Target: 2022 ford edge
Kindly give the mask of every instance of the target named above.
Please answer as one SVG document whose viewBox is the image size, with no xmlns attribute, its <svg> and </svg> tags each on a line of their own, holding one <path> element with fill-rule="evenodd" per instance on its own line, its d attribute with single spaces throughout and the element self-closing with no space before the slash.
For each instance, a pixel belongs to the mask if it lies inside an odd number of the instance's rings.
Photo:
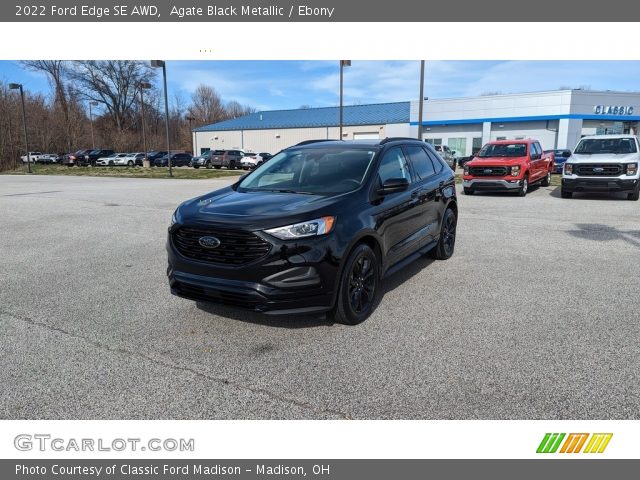
<svg viewBox="0 0 640 480">
<path fill-rule="evenodd" d="M 389 138 L 381 141 L 325 141 L 307 142 L 285 149 L 231 186 L 184 202 L 175 211 L 168 234 L 168 277 L 172 293 L 185 298 L 231 304 L 270 314 L 329 312 L 339 323 L 356 324 L 366 319 L 374 307 L 381 279 L 428 251 L 435 259 L 448 259 L 454 252 L 458 211 L 454 174 L 429 144 L 411 139 Z"/>
</svg>

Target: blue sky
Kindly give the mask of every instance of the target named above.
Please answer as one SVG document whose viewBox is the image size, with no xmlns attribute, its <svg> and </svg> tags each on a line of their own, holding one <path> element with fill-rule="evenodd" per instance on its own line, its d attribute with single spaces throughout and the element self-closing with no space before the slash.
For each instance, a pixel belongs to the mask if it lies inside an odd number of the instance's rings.
<svg viewBox="0 0 640 480">
<path fill-rule="evenodd" d="M 318 107 L 338 104 L 338 61 L 169 61 L 167 66 L 170 96 L 180 95 L 188 104 L 192 92 L 201 83 L 214 87 L 225 101 L 235 100 L 262 110 L 297 108 L 302 105 Z M 640 61 L 428 61 L 426 65 L 425 95 L 432 99 L 482 95 L 491 92 L 510 93 L 584 87 L 599 90 L 640 91 Z M 419 96 L 419 61 L 360 61 L 354 60 L 351 67 L 345 69 L 345 104 L 357 104 L 412 100 Z M 49 93 L 49 88 L 45 77 L 37 73 L 26 71 L 16 62 L 0 60 L 0 80 L 23 83 L 28 90 Z"/>
</svg>

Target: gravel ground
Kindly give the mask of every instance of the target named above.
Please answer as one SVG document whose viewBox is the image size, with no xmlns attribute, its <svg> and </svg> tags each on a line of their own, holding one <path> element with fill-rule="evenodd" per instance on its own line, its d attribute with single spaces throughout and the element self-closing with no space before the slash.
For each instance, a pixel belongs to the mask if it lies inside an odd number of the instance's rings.
<svg viewBox="0 0 640 480">
<path fill-rule="evenodd" d="M 422 259 L 383 282 L 384 294 L 374 315 L 356 328 L 333 324 L 324 318 L 275 319 L 228 307 L 193 302 L 170 296 L 166 279 L 165 234 L 172 210 L 183 200 L 227 184 L 230 179 L 180 180 L 37 176 L 1 176 L 0 181 L 0 210 L 3 222 L 0 249 L 0 419 L 252 419 L 257 418 L 466 419 L 640 419 L 640 314 L 638 305 L 640 258 L 639 203 L 616 198 L 578 195 L 572 200 L 560 200 L 558 187 L 536 188 L 525 198 L 502 195 L 461 195 L 456 255 L 445 263 Z"/>
</svg>

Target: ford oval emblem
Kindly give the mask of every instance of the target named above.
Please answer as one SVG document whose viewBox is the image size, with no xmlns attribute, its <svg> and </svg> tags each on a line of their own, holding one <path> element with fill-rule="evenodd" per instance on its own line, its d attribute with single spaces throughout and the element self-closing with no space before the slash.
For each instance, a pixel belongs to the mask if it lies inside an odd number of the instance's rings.
<svg viewBox="0 0 640 480">
<path fill-rule="evenodd" d="M 604 171 L 604 168 L 600 167 L 594 167 L 593 170 L 594 172 L 598 172 L 599 173 Z"/>
<path fill-rule="evenodd" d="M 204 236 L 199 238 L 198 242 L 202 247 L 211 249 L 216 248 L 220 245 L 221 241 L 217 238 L 212 236 Z"/>
<path fill-rule="evenodd" d="M 485 169 L 484 172 L 485 174 L 489 174 L 493 173 L 493 170 L 491 169 Z"/>
</svg>

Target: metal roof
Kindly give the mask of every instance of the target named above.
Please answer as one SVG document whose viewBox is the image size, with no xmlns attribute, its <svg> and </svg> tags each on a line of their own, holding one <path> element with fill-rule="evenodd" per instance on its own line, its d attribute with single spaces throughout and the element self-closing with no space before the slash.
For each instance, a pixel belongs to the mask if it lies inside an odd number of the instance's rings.
<svg viewBox="0 0 640 480">
<path fill-rule="evenodd" d="M 245 116 L 192 129 L 195 132 L 241 130 L 251 130 L 293 128 L 308 128 L 338 126 L 339 122 L 339 107 L 326 107 L 322 108 L 315 108 L 288 110 L 265 111 L 253 113 Z M 399 123 L 409 123 L 410 117 L 410 102 L 397 102 L 391 103 L 345 106 L 343 110 L 343 125 L 347 126 L 388 124 Z"/>
</svg>

